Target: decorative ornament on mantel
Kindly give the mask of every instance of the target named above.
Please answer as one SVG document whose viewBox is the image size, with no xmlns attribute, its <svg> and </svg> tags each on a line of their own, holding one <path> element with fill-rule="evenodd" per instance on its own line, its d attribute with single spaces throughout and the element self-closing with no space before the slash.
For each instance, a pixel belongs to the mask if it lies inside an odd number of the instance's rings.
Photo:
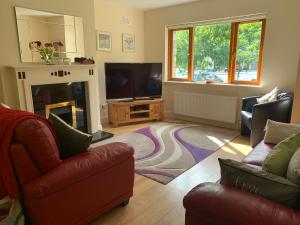
<svg viewBox="0 0 300 225">
<path fill-rule="evenodd" d="M 53 56 L 54 53 L 56 49 L 57 49 L 64 46 L 62 42 L 61 41 L 50 43 L 44 43 L 44 45 L 39 41 L 34 41 L 29 43 L 29 47 L 32 52 L 36 51 L 37 52 L 40 54 L 40 57 L 43 63 L 50 65 L 52 64 Z"/>
</svg>

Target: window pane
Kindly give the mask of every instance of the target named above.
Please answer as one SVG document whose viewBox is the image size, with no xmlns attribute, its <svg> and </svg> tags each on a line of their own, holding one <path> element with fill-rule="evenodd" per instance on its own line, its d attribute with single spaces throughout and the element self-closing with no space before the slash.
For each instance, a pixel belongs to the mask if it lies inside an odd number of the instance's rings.
<svg viewBox="0 0 300 225">
<path fill-rule="evenodd" d="M 174 31 L 173 34 L 173 49 L 172 54 L 173 52 L 172 59 L 172 74 L 173 78 L 177 78 L 186 79 L 188 78 L 188 68 L 189 48 L 189 30 L 180 30 L 178 31 Z"/>
<path fill-rule="evenodd" d="M 231 28 L 231 24 L 225 23 L 226 24 L 221 24 L 201 26 L 197 26 L 195 30 L 194 41 L 194 72 L 193 79 L 194 81 L 209 80 L 213 80 L 218 82 L 227 83 L 228 81 L 228 68 L 229 60 L 230 44 Z"/>
<path fill-rule="evenodd" d="M 258 65 L 260 50 L 261 39 L 262 29 L 262 22 L 260 22 L 239 24 L 238 34 L 237 53 L 236 59 L 236 63 L 235 80 L 240 81 L 256 81 L 257 79 Z"/>
</svg>

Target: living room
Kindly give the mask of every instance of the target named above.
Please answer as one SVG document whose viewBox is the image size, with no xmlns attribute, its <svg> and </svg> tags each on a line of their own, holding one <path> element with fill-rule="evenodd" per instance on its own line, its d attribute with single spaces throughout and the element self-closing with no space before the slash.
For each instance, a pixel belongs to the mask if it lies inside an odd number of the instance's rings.
<svg viewBox="0 0 300 225">
<path fill-rule="evenodd" d="M 300 185 L 298 152 L 300 113 L 300 29 L 298 25 L 300 18 L 298 0 L 172 0 L 160 1 L 132 0 L 128 1 L 114 0 L 54 0 L 38 1 L 2 0 L 0 4 L 1 19 L 0 92 L 1 149 L 0 154 L 0 224 L 56 224 L 145 224 L 149 225 L 244 224 L 300 224 L 299 201 Z M 277 161 L 282 169 L 274 168 L 274 162 L 280 154 L 284 158 Z M 285 146 L 288 157 L 281 152 Z M 47 31 L 40 25 L 47 24 Z M 57 22 L 60 17 L 64 22 Z"/>
</svg>

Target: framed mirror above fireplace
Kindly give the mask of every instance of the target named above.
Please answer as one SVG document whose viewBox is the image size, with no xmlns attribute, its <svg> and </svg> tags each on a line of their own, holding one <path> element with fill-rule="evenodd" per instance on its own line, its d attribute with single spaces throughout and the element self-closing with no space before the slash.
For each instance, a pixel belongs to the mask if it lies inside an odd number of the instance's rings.
<svg viewBox="0 0 300 225">
<path fill-rule="evenodd" d="M 21 62 L 41 62 L 40 54 L 36 49 L 32 48 L 32 43 L 39 42 L 43 44 L 54 44 L 54 59 L 58 62 L 63 61 L 64 58 L 68 58 L 73 62 L 75 57 L 84 57 L 85 55 L 84 45 L 83 22 L 81 17 L 74 16 L 42 11 L 19 7 L 15 7 L 16 17 L 18 32 L 20 52 Z"/>
</svg>

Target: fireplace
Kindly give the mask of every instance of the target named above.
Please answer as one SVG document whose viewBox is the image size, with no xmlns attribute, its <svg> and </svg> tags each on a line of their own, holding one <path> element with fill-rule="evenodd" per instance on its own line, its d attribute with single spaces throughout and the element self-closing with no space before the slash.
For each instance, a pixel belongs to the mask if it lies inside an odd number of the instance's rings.
<svg viewBox="0 0 300 225">
<path fill-rule="evenodd" d="M 97 69 L 95 65 L 36 65 L 32 64 L 28 65 L 22 65 L 13 67 L 14 76 L 16 80 L 16 85 L 18 96 L 18 104 L 20 109 L 35 113 L 47 117 L 49 113 L 53 113 L 57 115 L 72 126 L 82 131 L 98 136 L 102 128 L 100 117 L 99 90 Z"/>
<path fill-rule="evenodd" d="M 31 85 L 32 93 L 33 107 L 35 113 L 48 118 L 50 113 L 54 113 L 66 122 L 72 126 L 84 132 L 88 132 L 87 125 L 86 95 L 85 94 L 85 82 L 70 82 L 66 83 L 51 84 L 37 85 Z"/>
</svg>

